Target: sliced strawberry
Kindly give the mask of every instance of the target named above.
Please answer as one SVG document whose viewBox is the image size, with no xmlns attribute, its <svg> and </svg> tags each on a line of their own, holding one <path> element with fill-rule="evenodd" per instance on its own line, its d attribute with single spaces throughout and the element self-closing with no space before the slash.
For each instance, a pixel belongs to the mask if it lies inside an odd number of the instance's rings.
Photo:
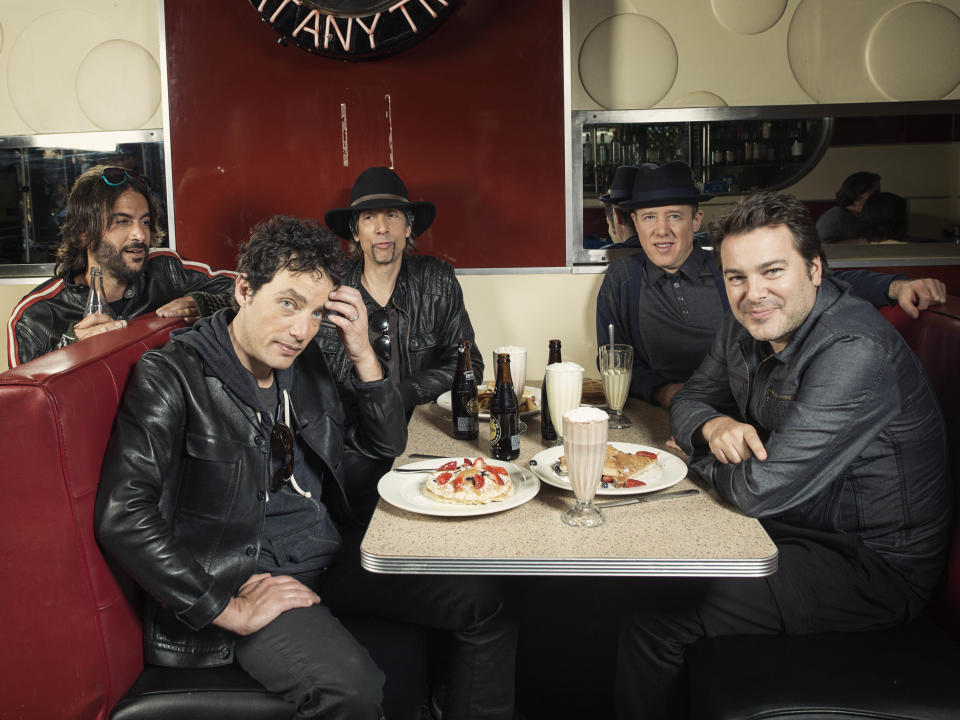
<svg viewBox="0 0 960 720">
<path fill-rule="evenodd" d="M 484 473 L 479 473 L 473 477 L 474 486 L 477 490 L 481 490 L 484 487 L 485 481 Z"/>
<path fill-rule="evenodd" d="M 487 466 L 485 462 L 482 457 L 479 457 L 472 463 L 473 467 L 478 468 L 485 469 Z"/>
<path fill-rule="evenodd" d="M 644 457 L 656 460 L 659 456 L 655 453 L 640 450 L 635 453 L 637 456 Z"/>
<path fill-rule="evenodd" d="M 462 476 L 459 476 L 454 479 L 453 483 L 454 491 L 458 491 L 462 488 L 463 484 L 463 480 Z"/>
<path fill-rule="evenodd" d="M 437 484 L 440 485 L 446 484 L 452 476 L 452 474 L 448 472 L 444 472 L 437 476 L 436 481 Z"/>
<path fill-rule="evenodd" d="M 437 470 L 443 471 L 447 471 L 456 469 L 457 465 L 458 464 L 456 460 L 452 460 L 440 466 Z"/>
<path fill-rule="evenodd" d="M 636 479 L 628 478 L 625 483 L 625 487 L 630 488 L 644 486 L 645 482 Z"/>
<path fill-rule="evenodd" d="M 606 475 L 602 475 L 601 480 L 601 482 L 606 483 L 613 483 L 615 482 L 615 478 L 611 476 Z"/>
<path fill-rule="evenodd" d="M 508 475 L 509 473 L 508 469 L 501 466 L 493 465 L 489 465 L 485 468 L 488 470 L 499 475 Z"/>
</svg>

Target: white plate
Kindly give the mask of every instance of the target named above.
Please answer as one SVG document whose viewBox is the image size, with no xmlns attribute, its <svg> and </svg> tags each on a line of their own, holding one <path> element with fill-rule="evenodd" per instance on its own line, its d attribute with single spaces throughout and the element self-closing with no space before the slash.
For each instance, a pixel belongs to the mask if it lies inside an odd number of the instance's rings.
<svg viewBox="0 0 960 720">
<path fill-rule="evenodd" d="M 511 480 L 514 485 L 514 494 L 504 500 L 480 505 L 464 505 L 435 501 L 424 496 L 422 490 L 431 472 L 450 460 L 462 462 L 463 456 L 440 459 L 431 459 L 410 463 L 401 467 L 408 468 L 425 468 L 423 473 L 398 472 L 390 471 L 379 480 L 378 492 L 385 501 L 401 509 L 422 514 L 440 516 L 473 516 L 497 513 L 523 504 L 535 497 L 540 487 L 540 481 L 535 473 L 523 470 L 513 463 L 484 458 L 486 464 L 500 466 L 508 469 Z"/>
<path fill-rule="evenodd" d="M 540 389 L 527 386 L 525 389 L 525 393 L 533 396 L 536 403 L 536 408 L 531 410 L 520 413 L 523 418 L 540 412 L 541 407 L 540 396 Z M 451 398 L 451 391 L 446 391 L 439 396 L 436 401 L 437 405 L 446 410 L 452 411 Z M 489 419 L 489 412 L 481 410 L 477 416 L 482 419 Z"/>
<path fill-rule="evenodd" d="M 645 445 L 617 442 L 608 443 L 622 452 L 635 453 L 640 450 L 656 453 L 658 457 L 658 468 L 649 470 L 636 478 L 646 483 L 644 485 L 628 488 L 616 488 L 611 485 L 605 489 L 601 484 L 597 491 L 597 495 L 628 495 L 652 492 L 673 486 L 686 477 L 688 467 L 681 459 L 667 451 Z M 534 456 L 533 460 L 537 465 L 530 465 L 545 483 L 573 492 L 568 478 L 557 475 L 552 469 L 552 465 L 565 453 L 563 446 L 557 446 L 542 451 Z"/>
</svg>

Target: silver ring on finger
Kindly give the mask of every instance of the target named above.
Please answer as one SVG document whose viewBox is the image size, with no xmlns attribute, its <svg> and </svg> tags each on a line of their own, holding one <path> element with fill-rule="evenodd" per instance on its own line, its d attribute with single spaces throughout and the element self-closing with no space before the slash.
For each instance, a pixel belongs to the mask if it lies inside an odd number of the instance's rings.
<svg viewBox="0 0 960 720">
<path fill-rule="evenodd" d="M 355 316 L 351 321 L 351 322 L 355 322 L 358 320 L 359 316 L 359 312 L 357 312 Z"/>
</svg>

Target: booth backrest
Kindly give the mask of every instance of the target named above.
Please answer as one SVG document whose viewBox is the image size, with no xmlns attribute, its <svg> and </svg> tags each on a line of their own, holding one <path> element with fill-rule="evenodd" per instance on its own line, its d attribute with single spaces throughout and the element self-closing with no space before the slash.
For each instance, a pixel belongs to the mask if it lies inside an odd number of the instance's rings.
<svg viewBox="0 0 960 720">
<path fill-rule="evenodd" d="M 960 511 L 960 297 L 948 296 L 947 302 L 924 311 L 918 321 L 912 320 L 898 307 L 884 309 L 883 314 L 899 331 L 922 362 L 937 395 L 946 424 L 951 473 L 955 496 L 955 508 Z M 945 589 L 935 604 L 933 610 L 938 623 L 954 637 L 960 641 L 960 521 L 956 521 L 952 549 L 948 564 Z M 955 512 L 955 518 L 960 517 L 960 512 Z"/>
<path fill-rule="evenodd" d="M 182 325 L 180 320 L 162 319 L 150 314 L 133 320 L 129 326 L 51 353 L 0 375 L 0 537 L 3 589 L 0 599 L 0 718 L 69 718 L 79 720 L 104 718 L 142 670 L 141 628 L 135 592 L 125 591 L 98 549 L 93 530 L 94 504 L 104 451 L 128 376 L 143 351 L 164 345 L 171 330 Z"/>
</svg>

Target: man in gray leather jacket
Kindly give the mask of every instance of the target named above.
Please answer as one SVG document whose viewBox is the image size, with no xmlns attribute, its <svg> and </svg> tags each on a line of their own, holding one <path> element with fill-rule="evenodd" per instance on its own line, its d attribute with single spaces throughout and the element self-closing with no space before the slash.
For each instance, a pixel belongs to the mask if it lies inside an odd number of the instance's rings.
<svg viewBox="0 0 960 720">
<path fill-rule="evenodd" d="M 896 331 L 874 309 L 824 272 L 816 228 L 802 203 L 787 195 L 760 193 L 747 197 L 710 229 L 731 309 L 702 365 L 672 400 L 671 429 L 680 447 L 690 455 L 690 465 L 723 500 L 762 522 L 779 549 L 779 570 L 765 578 L 721 579 L 687 586 L 667 603 L 652 601 L 654 612 L 634 614 L 621 633 L 618 668 L 618 714 L 623 717 L 664 718 L 682 715 L 681 671 L 686 647 L 701 637 L 736 634 L 850 631 L 897 625 L 916 616 L 927 602 L 944 564 L 952 506 L 947 475 L 945 429 L 934 393 L 919 362 Z M 658 678 L 657 684 L 636 684 L 634 677 Z"/>
<path fill-rule="evenodd" d="M 375 575 L 360 568 L 358 547 L 363 531 L 350 503 L 358 478 L 345 463 L 345 447 L 366 458 L 390 458 L 404 451 L 406 425 L 401 397 L 368 343 L 365 308 L 357 290 L 341 286 L 341 257 L 338 241 L 315 222 L 280 216 L 258 226 L 241 256 L 234 297 L 237 310 L 223 310 L 173 335 L 165 348 L 144 353 L 129 383 L 104 460 L 95 516 L 97 536 L 102 545 L 151 596 L 144 623 L 145 661 L 179 667 L 204 667 L 237 662 L 263 685 L 298 706 L 297 717 L 378 718 L 384 675 L 336 617 L 342 613 L 369 614 L 453 631 L 453 649 L 445 710 L 451 718 L 511 716 L 515 630 L 504 618 L 499 598 L 484 585 L 465 579 Z M 344 402 L 313 338 L 327 312 L 339 330 L 352 366 Z"/>
</svg>

